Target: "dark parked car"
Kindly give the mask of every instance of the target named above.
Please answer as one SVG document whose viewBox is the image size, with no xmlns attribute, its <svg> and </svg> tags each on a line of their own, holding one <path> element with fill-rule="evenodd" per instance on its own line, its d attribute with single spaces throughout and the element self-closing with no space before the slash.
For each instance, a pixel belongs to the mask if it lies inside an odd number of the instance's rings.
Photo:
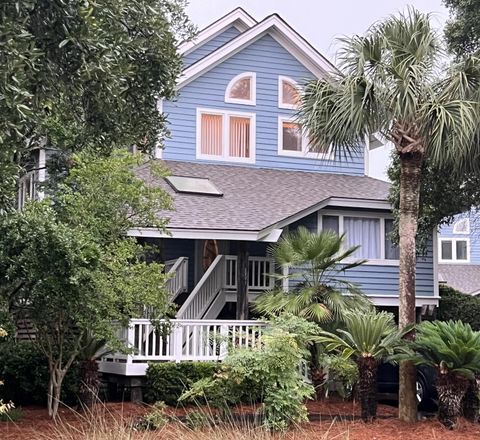
<svg viewBox="0 0 480 440">
<path fill-rule="evenodd" d="M 436 371 L 431 367 L 425 366 L 417 366 L 417 397 L 419 404 L 431 404 L 437 397 L 434 385 Z M 398 365 L 384 363 L 379 366 L 378 375 L 378 383 L 377 387 L 379 395 L 394 396 L 398 399 L 399 380 L 399 369 Z"/>
</svg>

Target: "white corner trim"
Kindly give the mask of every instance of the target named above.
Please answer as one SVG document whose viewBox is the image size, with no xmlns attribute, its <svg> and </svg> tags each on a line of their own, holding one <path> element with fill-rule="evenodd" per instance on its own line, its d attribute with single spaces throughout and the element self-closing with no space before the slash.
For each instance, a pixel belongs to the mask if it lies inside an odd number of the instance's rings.
<svg viewBox="0 0 480 440">
<path fill-rule="evenodd" d="M 291 104 L 287 104 L 283 103 L 283 82 L 287 82 L 291 84 L 299 93 L 301 92 L 300 88 L 297 82 L 291 78 L 286 76 L 279 75 L 278 78 L 278 107 L 284 109 L 297 109 L 299 105 Z"/>
<path fill-rule="evenodd" d="M 230 162 L 241 163 L 255 164 L 256 156 L 256 114 L 254 113 L 234 111 L 223 109 L 201 108 L 197 108 L 196 123 L 196 159 L 205 160 Z M 222 148 L 223 154 L 220 156 L 206 155 L 201 153 L 201 114 L 212 114 L 222 116 L 223 135 L 222 139 L 223 143 Z M 228 155 L 229 145 L 229 118 L 232 116 L 236 116 L 250 118 L 250 157 L 248 158 L 232 157 Z"/>
<path fill-rule="evenodd" d="M 438 229 L 435 227 L 432 234 L 433 244 L 432 242 L 433 248 L 433 266 L 434 288 L 434 296 L 438 297 L 439 295 L 439 270 L 438 266 L 439 262 L 438 245 Z"/>
<path fill-rule="evenodd" d="M 179 89 L 185 86 L 206 71 L 211 69 L 246 46 L 260 38 L 267 33 L 273 37 L 288 51 L 295 57 L 309 70 L 318 77 L 324 77 L 331 72 L 336 71 L 335 67 L 330 63 L 321 55 L 305 40 L 289 26 L 278 15 L 271 15 L 251 28 L 186 69 L 180 78 L 177 87 Z"/>
<path fill-rule="evenodd" d="M 286 122 L 294 123 L 300 125 L 293 116 L 280 115 L 278 118 L 278 135 L 277 154 L 280 156 L 296 157 L 301 158 L 323 160 L 334 160 L 334 155 L 332 150 L 330 147 L 329 152 L 323 153 L 312 151 L 310 149 L 308 138 L 302 128 L 302 151 L 297 151 L 285 150 L 283 147 L 283 123 Z"/>
<path fill-rule="evenodd" d="M 257 24 L 257 21 L 255 20 L 241 8 L 236 8 L 224 16 L 202 30 L 194 39 L 179 46 L 179 51 L 181 55 L 186 55 L 221 33 L 229 27 L 233 25 L 239 30 L 243 32 Z"/>
<path fill-rule="evenodd" d="M 238 104 L 256 106 L 256 72 L 245 72 L 235 76 L 229 83 L 226 88 L 225 95 L 225 103 L 233 103 Z M 251 99 L 245 99 L 231 98 L 230 95 L 231 90 L 237 81 L 247 78 L 251 79 L 250 80 L 250 85 Z"/>
</svg>

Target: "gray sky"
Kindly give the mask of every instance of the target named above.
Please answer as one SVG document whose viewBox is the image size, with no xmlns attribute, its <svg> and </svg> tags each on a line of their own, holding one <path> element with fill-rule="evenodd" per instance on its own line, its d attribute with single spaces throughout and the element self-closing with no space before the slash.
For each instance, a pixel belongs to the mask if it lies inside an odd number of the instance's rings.
<svg viewBox="0 0 480 440">
<path fill-rule="evenodd" d="M 344 35 L 361 34 L 373 23 L 393 13 L 404 10 L 406 6 L 411 5 L 424 12 L 434 13 L 432 22 L 434 26 L 441 28 L 448 17 L 448 12 L 440 0 L 334 0 L 328 1 L 314 0 L 191 0 L 187 12 L 195 24 L 201 29 L 238 6 L 242 7 L 256 19 L 260 20 L 273 13 L 278 13 L 294 28 L 323 54 L 333 61 L 338 45 L 335 41 L 336 37 Z"/>
</svg>

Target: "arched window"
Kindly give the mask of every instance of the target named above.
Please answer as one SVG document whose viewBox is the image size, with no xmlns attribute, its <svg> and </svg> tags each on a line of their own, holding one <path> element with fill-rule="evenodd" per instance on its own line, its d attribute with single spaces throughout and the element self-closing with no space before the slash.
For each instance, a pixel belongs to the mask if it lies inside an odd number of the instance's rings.
<svg viewBox="0 0 480 440">
<path fill-rule="evenodd" d="M 298 85 L 293 79 L 283 76 L 279 76 L 279 93 L 278 91 L 279 100 L 278 105 L 280 108 L 297 109 L 300 98 L 300 94 Z"/>
<path fill-rule="evenodd" d="M 468 218 L 464 218 L 455 222 L 453 228 L 453 233 L 456 234 L 469 234 L 470 232 L 470 222 Z"/>
<path fill-rule="evenodd" d="M 255 105 L 256 101 L 256 74 L 253 72 L 245 72 L 234 77 L 227 86 L 225 96 L 225 102 L 251 105 Z"/>
</svg>

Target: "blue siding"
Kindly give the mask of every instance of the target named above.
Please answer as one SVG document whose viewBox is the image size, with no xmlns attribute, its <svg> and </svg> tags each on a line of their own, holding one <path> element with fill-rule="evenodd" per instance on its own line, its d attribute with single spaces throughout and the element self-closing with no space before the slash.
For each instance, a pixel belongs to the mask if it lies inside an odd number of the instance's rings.
<svg viewBox="0 0 480 440">
<path fill-rule="evenodd" d="M 315 212 L 305 217 L 304 217 L 297 221 L 288 225 L 288 230 L 291 231 L 295 231 L 299 226 L 303 226 L 307 228 L 309 231 L 314 232 L 316 233 L 318 228 L 318 217 L 317 212 Z"/>
<path fill-rule="evenodd" d="M 439 238 L 454 238 L 463 239 L 468 238 L 470 241 L 470 263 L 475 264 L 480 264 L 480 212 L 472 210 L 473 211 L 455 216 L 453 222 L 448 225 L 443 225 L 439 230 Z M 455 222 L 468 217 L 470 221 L 470 234 L 454 234 L 453 229 Z"/>
<path fill-rule="evenodd" d="M 194 50 L 187 54 L 184 58 L 184 63 L 186 67 L 187 67 L 196 62 L 202 58 L 208 55 L 237 36 L 241 33 L 236 27 L 232 26 L 221 33 L 195 48 Z"/>
<path fill-rule="evenodd" d="M 301 158 L 278 155 L 278 115 L 293 116 L 296 111 L 278 108 L 278 75 L 289 76 L 300 83 L 314 76 L 289 53 L 271 37 L 266 35 L 204 74 L 180 90 L 180 95 L 176 102 L 165 102 L 163 108 L 169 120 L 172 138 L 165 142 L 164 160 L 196 161 L 196 111 L 198 107 L 217 109 L 226 109 L 256 113 L 256 165 L 241 164 L 245 166 L 327 172 L 360 175 L 364 175 L 363 151 L 353 155 L 353 157 L 337 154 L 336 160 L 321 160 L 314 158 Z M 256 71 L 256 106 L 227 103 L 224 102 L 225 90 L 230 80 L 236 75 L 247 71 Z"/>
</svg>

